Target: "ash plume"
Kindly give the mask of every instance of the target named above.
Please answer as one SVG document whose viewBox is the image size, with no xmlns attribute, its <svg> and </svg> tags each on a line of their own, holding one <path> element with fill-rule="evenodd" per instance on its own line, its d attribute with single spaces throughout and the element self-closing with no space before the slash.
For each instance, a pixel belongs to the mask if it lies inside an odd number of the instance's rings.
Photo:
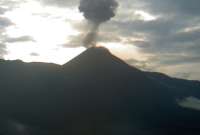
<svg viewBox="0 0 200 135">
<path fill-rule="evenodd" d="M 80 12 L 82 12 L 84 16 L 89 22 L 91 25 L 90 31 L 87 34 L 83 42 L 83 45 L 86 47 L 94 46 L 96 43 L 96 39 L 98 32 L 99 26 L 103 23 L 110 20 L 111 18 L 115 16 L 115 12 L 118 6 L 118 5 L 117 1 L 113 0 L 80 0 L 80 4 L 79 8 Z"/>
</svg>

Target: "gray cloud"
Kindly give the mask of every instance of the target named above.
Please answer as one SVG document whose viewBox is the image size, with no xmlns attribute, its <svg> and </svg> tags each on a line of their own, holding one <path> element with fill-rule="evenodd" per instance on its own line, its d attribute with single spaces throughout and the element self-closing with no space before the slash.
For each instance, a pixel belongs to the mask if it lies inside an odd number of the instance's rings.
<svg viewBox="0 0 200 135">
<path fill-rule="evenodd" d="M 147 22 L 139 20 L 133 21 L 113 21 L 109 27 L 110 30 L 113 27 L 112 31 L 116 32 L 123 37 L 126 38 L 129 43 L 135 45 L 144 53 L 152 53 L 153 55 L 157 55 L 158 58 L 162 54 L 172 54 L 176 53 L 178 55 L 177 56 L 184 53 L 185 54 L 191 57 L 182 61 L 189 62 L 191 62 L 190 60 L 193 59 L 197 59 L 200 55 L 199 56 L 200 49 L 199 38 L 200 36 L 199 29 L 188 31 L 182 31 L 186 28 L 191 25 L 188 21 L 183 22 L 182 20 L 174 20 L 171 18 L 158 18 L 157 20 L 151 21 L 147 21 Z M 139 34 L 143 36 L 146 40 L 139 40 L 134 41 L 130 40 L 137 34 Z M 120 29 L 114 30 L 115 27 L 122 28 L 124 29 Z M 198 62 L 200 61 L 196 60 L 192 62 L 194 62 Z M 194 55 L 194 52 L 196 52 L 196 55 Z M 165 61 L 161 59 L 160 59 L 160 61 Z M 175 62 L 174 62 L 174 64 L 179 64 Z"/>
<path fill-rule="evenodd" d="M 4 14 L 4 13 L 8 10 L 2 7 L 0 7 L 0 15 Z"/>
<path fill-rule="evenodd" d="M 54 6 L 66 8 L 66 7 L 70 8 L 68 7 L 74 7 L 78 5 L 79 1 L 80 0 L 41 0 L 39 1 L 39 0 L 37 1 L 42 2 L 43 3 L 41 4 Z"/>
<path fill-rule="evenodd" d="M 34 56 L 35 57 L 39 56 L 39 54 L 34 52 L 30 54 L 30 56 Z"/>
<path fill-rule="evenodd" d="M 32 37 L 28 36 L 22 36 L 20 37 L 7 37 L 4 42 L 8 43 L 21 42 L 27 42 L 31 41 L 34 42 L 35 41 Z"/>
<path fill-rule="evenodd" d="M 184 32 L 180 32 L 175 34 L 171 37 L 172 41 L 177 42 L 189 42 L 187 43 L 192 42 L 194 42 L 198 40 L 199 40 L 200 33 L 200 29 L 195 29 L 197 30 L 193 30 Z"/>
<path fill-rule="evenodd" d="M 0 15 L 3 15 L 1 16 L 0 17 L 0 58 L 3 58 L 6 53 L 7 55 L 7 49 L 6 51 L 7 43 L 20 42 L 30 41 L 34 41 L 31 37 L 27 36 L 25 36 L 14 38 L 10 37 L 7 35 L 6 34 L 6 28 L 12 25 L 15 25 L 12 21 L 5 17 L 2 16 L 8 11 L 14 10 L 12 9 L 18 6 L 17 5 L 21 2 L 25 2 L 23 0 L 19 2 L 19 1 L 3 0 L 1 1 L 0 2 Z"/>
<path fill-rule="evenodd" d="M 147 8 L 151 11 L 156 13 L 169 14 L 178 15 L 176 14 L 187 16 L 195 16 L 200 14 L 200 9 L 199 7 L 200 1 L 194 0 L 166 0 L 141 0 L 146 3 L 146 8 Z"/>
<path fill-rule="evenodd" d="M 3 27 L 7 27 L 14 24 L 7 18 L 5 17 L 0 17 L 0 28 L 3 29 L 5 28 Z"/>
<path fill-rule="evenodd" d="M 81 47 L 82 45 L 82 43 L 84 35 L 82 34 L 80 34 L 75 36 L 71 36 L 67 37 L 69 38 L 69 41 L 65 44 L 62 45 L 62 47 L 67 48 L 72 48 Z"/>
<path fill-rule="evenodd" d="M 200 63 L 200 56 L 195 56 L 197 55 L 191 56 L 193 55 L 186 55 L 188 56 L 178 54 L 174 54 L 168 53 L 170 54 L 160 54 L 159 57 L 155 56 L 155 57 L 151 59 L 151 61 L 155 61 L 155 62 L 157 61 L 160 65 L 164 66 L 177 65 L 187 64 Z"/>
<path fill-rule="evenodd" d="M 128 41 L 130 40 L 126 41 L 130 44 L 132 44 L 138 47 L 139 48 L 145 49 L 151 46 L 151 43 L 150 45 L 149 41 L 142 40 L 138 40 L 130 41 L 132 40 Z"/>
<path fill-rule="evenodd" d="M 128 64 L 135 67 L 140 69 L 143 70 L 148 71 L 152 71 L 152 67 L 151 67 L 149 62 L 147 61 L 140 61 L 133 58 L 131 59 L 127 59 L 126 62 Z"/>
<path fill-rule="evenodd" d="M 7 45 L 0 43 L 0 44 L 0 58 L 1 60 L 6 53 L 7 55 L 6 46 Z"/>
<path fill-rule="evenodd" d="M 112 22 L 110 27 L 114 27 L 122 28 L 124 29 L 118 29 L 119 34 L 123 36 L 127 36 L 131 35 L 135 33 L 141 33 L 146 36 L 149 40 L 150 42 L 155 43 L 155 42 L 160 44 L 167 43 L 167 45 L 170 41 L 170 44 L 179 40 L 179 42 L 192 41 L 198 38 L 199 36 L 199 32 L 198 30 L 190 32 L 180 33 L 177 32 L 181 30 L 188 27 L 194 26 L 199 24 L 199 14 L 193 14 L 189 16 L 190 13 L 200 13 L 200 12 L 199 8 L 195 8 L 193 7 L 198 7 L 198 1 L 194 0 L 190 1 L 174 0 L 144 0 L 140 1 L 125 1 L 122 3 L 126 3 L 127 7 L 129 6 L 134 7 L 137 9 L 143 10 L 149 9 L 147 10 L 152 11 L 156 10 L 155 14 L 161 14 L 163 15 L 156 20 L 152 21 L 148 21 L 134 20 L 135 21 L 129 20 L 116 20 Z M 189 15 L 187 16 L 189 17 L 184 16 L 180 16 L 180 13 Z M 168 15 L 171 11 L 173 15 Z M 160 6 L 166 8 L 166 10 L 163 9 L 165 8 L 160 8 Z M 134 9 L 133 8 L 132 11 L 132 15 L 134 11 Z M 181 11 L 184 10 L 185 8 L 185 11 Z M 133 4 L 130 3 L 132 2 Z"/>
<path fill-rule="evenodd" d="M 4 13 L 7 11 L 9 11 L 19 6 L 19 4 L 24 2 L 27 0 L 1 0 L 0 3 L 0 7 L 3 9 L 1 9 L 3 12 Z"/>
<path fill-rule="evenodd" d="M 5 17 L 0 17 L 0 58 L 3 58 L 6 53 L 7 55 L 6 46 L 6 42 L 4 42 L 4 41 L 6 37 L 7 36 L 3 33 L 5 33 L 5 29 L 10 26 L 14 24 L 7 18 Z"/>
<path fill-rule="evenodd" d="M 186 17 L 197 16 L 200 12 L 199 6 L 200 2 L 196 0 L 118 0 L 120 1 L 120 5 L 123 5 L 122 9 L 123 8 L 128 10 L 133 9 L 138 10 L 138 9 L 147 11 L 154 14 L 160 15 L 164 15 L 168 17 L 172 15 L 172 16 L 181 17 L 179 18 Z"/>
</svg>

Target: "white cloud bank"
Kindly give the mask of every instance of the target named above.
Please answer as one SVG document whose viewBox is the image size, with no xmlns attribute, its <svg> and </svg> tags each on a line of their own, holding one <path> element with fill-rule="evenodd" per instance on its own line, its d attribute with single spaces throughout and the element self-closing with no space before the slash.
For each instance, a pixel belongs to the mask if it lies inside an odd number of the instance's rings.
<svg viewBox="0 0 200 135">
<path fill-rule="evenodd" d="M 179 101 L 178 102 L 178 103 L 181 107 L 186 108 L 192 109 L 200 111 L 200 99 L 199 99 L 195 97 L 188 97 L 183 100 Z"/>
</svg>

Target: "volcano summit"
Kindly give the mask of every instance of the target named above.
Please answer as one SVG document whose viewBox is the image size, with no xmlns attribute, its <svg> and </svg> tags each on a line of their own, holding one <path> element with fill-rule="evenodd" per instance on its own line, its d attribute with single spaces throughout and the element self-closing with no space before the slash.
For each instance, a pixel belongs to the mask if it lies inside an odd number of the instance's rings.
<svg viewBox="0 0 200 135">
<path fill-rule="evenodd" d="M 69 62 L 61 66 L 52 64 L 38 63 L 25 63 L 21 61 L 10 61 L 0 60 L 0 109 L 0 135 L 6 135 L 17 134 L 21 135 L 28 134 L 62 135 L 66 134 L 71 135 L 97 135 L 101 134 L 108 135 L 131 135 L 135 134 L 142 135 L 195 135 L 200 134 L 200 114 L 199 110 L 200 88 L 200 82 L 172 78 L 163 74 L 157 73 L 145 72 L 138 69 L 127 64 L 123 61 L 110 53 L 107 49 L 100 47 L 92 47 L 87 50 Z"/>
</svg>

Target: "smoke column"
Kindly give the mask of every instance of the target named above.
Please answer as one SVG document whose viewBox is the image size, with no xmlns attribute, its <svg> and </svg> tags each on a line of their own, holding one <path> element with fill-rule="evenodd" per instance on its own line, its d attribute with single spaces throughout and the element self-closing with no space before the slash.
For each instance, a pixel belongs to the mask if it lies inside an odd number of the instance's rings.
<svg viewBox="0 0 200 135">
<path fill-rule="evenodd" d="M 91 28 L 89 32 L 86 36 L 83 42 L 83 45 L 88 48 L 89 47 L 94 46 L 96 43 L 96 39 L 98 31 L 100 25 L 105 22 L 110 20 L 111 18 L 115 16 L 115 12 L 118 6 L 118 5 L 117 1 L 113 0 L 80 0 L 80 4 L 79 9 L 81 13 L 82 11 L 84 16 L 91 24 Z"/>
</svg>

